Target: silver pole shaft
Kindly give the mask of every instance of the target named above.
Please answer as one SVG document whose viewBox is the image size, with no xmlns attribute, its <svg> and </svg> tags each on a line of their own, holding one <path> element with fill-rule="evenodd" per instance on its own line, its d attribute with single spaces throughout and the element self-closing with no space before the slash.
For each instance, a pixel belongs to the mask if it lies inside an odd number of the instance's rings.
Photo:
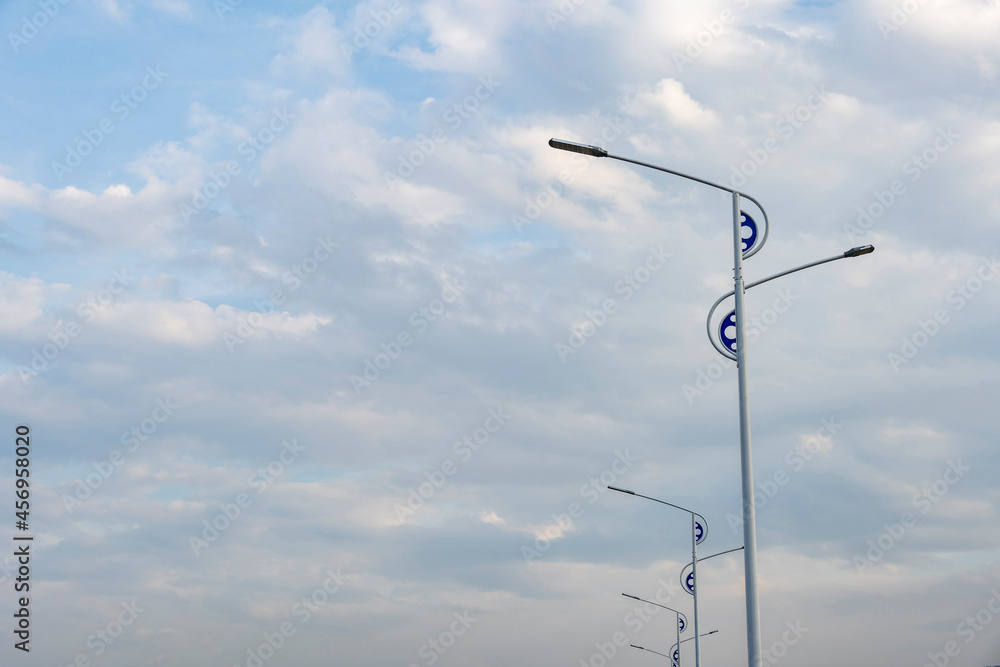
<svg viewBox="0 0 1000 667">
<path fill-rule="evenodd" d="M 742 490 L 744 529 L 744 548 L 748 661 L 749 667 L 761 667 L 761 652 L 757 579 L 757 557 L 753 477 L 747 383 L 747 353 L 744 327 L 745 317 L 742 265 L 743 254 L 741 225 L 740 194 L 733 193 L 735 315 L 736 323 L 741 460 Z"/>
<path fill-rule="evenodd" d="M 681 655 L 680 646 L 680 613 L 676 611 L 676 621 L 675 626 L 677 642 L 677 667 L 681 667 L 680 660 L 680 653 Z"/>
<path fill-rule="evenodd" d="M 693 512 L 691 515 L 692 545 L 692 574 L 694 581 L 694 613 L 695 649 L 696 667 L 701 667 L 700 656 L 699 612 L 698 609 L 698 595 L 699 585 L 696 571 L 697 565 L 697 544 L 696 521 L 696 516 Z"/>
</svg>

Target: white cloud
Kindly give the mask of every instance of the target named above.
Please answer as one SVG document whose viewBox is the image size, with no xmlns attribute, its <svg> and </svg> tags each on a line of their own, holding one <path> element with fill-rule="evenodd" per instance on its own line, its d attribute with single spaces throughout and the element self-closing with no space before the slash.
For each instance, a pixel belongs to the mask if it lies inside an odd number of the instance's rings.
<svg viewBox="0 0 1000 667">
<path fill-rule="evenodd" d="M 490 0 L 486 2 L 473 2 L 469 0 L 431 0 L 420 7 L 419 14 L 428 32 L 427 40 L 431 46 L 430 50 L 408 45 L 399 48 L 398 55 L 402 61 L 414 69 L 468 72 L 481 75 L 496 73 L 502 64 L 501 43 L 509 29 L 516 25 L 516 5 L 500 0 Z"/>
<path fill-rule="evenodd" d="M 715 128 L 719 122 L 717 114 L 713 111 L 704 107 L 686 92 L 682 83 L 672 78 L 661 79 L 653 88 L 646 87 L 636 92 L 625 106 L 630 112 L 647 118 L 665 114 L 668 122 L 681 127 L 707 132 Z"/>
<path fill-rule="evenodd" d="M 290 34 L 284 39 L 288 44 L 288 50 L 275 56 L 271 63 L 272 74 L 282 76 L 291 72 L 306 73 L 316 70 L 342 75 L 347 69 L 347 60 L 341 46 L 344 41 L 344 36 L 335 24 L 334 16 L 324 6 L 317 6 L 289 26 Z"/>
<path fill-rule="evenodd" d="M 0 205 L 23 207 L 34 207 L 38 206 L 40 201 L 42 188 L 38 185 L 32 186 L 27 186 L 20 182 L 10 180 L 0 175 Z"/>
<path fill-rule="evenodd" d="M 21 338 L 41 334 L 43 317 L 48 300 L 65 292 L 69 286 L 65 284 L 47 284 L 39 278 L 20 278 L 8 273 L 0 273 L 0 309 L 5 315 L 0 321 L 0 335 Z"/>
<path fill-rule="evenodd" d="M 130 301 L 110 307 L 100 320 L 102 326 L 128 338 L 144 339 L 157 344 L 176 344 L 188 347 L 200 347 L 222 344 L 224 331 L 236 336 L 234 329 L 239 322 L 252 321 L 251 330 L 264 338 L 275 335 L 287 335 L 298 337 L 313 333 L 320 327 L 331 322 L 331 318 L 310 314 L 294 316 L 286 312 L 276 312 L 262 315 L 256 311 L 242 311 L 223 304 L 214 310 L 204 303 L 194 300 L 176 302 L 156 301 Z"/>
</svg>

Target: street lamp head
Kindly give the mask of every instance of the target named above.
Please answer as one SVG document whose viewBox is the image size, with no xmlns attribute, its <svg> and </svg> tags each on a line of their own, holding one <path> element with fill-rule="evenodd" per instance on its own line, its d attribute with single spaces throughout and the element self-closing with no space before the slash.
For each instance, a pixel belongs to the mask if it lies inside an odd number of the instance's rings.
<svg viewBox="0 0 1000 667">
<path fill-rule="evenodd" d="M 635 645 L 630 645 L 631 647 L 636 648 L 641 650 L 645 650 L 644 647 L 639 646 Z"/>
<path fill-rule="evenodd" d="M 624 596 L 633 599 L 642 601 L 640 600 L 641 599 L 635 596 L 623 593 L 621 594 Z"/>
<path fill-rule="evenodd" d="M 588 145 L 551 138 L 548 143 L 550 147 L 571 152 L 578 153 L 595 157 L 607 157 L 608 153 L 605 149 L 595 146 Z"/>
<path fill-rule="evenodd" d="M 609 485 L 607 488 L 616 491 L 632 495 L 635 495 L 635 492 L 630 490 L 624 489 L 618 487 L 612 486 Z"/>
<path fill-rule="evenodd" d="M 856 247 L 844 252 L 844 258 L 856 257 L 874 252 L 875 248 L 873 245 L 866 245 L 862 246 Z"/>
</svg>

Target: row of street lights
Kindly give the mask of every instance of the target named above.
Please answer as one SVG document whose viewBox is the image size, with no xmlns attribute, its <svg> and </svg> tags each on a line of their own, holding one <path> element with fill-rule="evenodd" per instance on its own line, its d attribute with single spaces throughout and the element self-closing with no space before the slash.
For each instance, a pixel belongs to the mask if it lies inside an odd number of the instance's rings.
<svg viewBox="0 0 1000 667">
<path fill-rule="evenodd" d="M 684 573 L 688 569 L 682 570 L 681 581 L 684 588 L 692 593 L 694 609 L 693 613 L 694 621 L 695 661 L 696 667 L 700 667 L 700 637 L 697 586 L 697 546 L 708 536 L 708 522 L 703 516 L 689 509 L 655 498 L 636 493 L 630 490 L 609 486 L 608 489 L 643 498 L 681 510 L 690 514 L 691 520 L 691 540 L 692 550 L 691 573 L 685 577 Z M 675 664 L 679 665 L 679 636 L 680 628 L 678 628 L 677 649 L 677 656 L 674 660 Z M 697 522 L 700 517 L 701 523 Z"/>
<path fill-rule="evenodd" d="M 623 596 L 673 611 L 677 617 L 677 640 L 670 653 L 673 667 L 680 667 L 680 644 L 695 640 L 695 657 L 696 667 L 700 667 L 700 638 L 718 632 L 718 629 L 704 634 L 699 632 L 698 591 L 696 571 L 698 562 L 744 549 L 739 547 L 700 558 L 697 555 L 697 546 L 708 537 L 708 522 L 703 516 L 689 509 L 658 499 L 614 486 L 607 486 L 612 490 L 657 502 L 690 513 L 692 520 L 692 562 L 681 571 L 681 584 L 683 589 L 693 596 L 695 637 L 680 641 L 680 634 L 687 628 L 687 619 L 682 612 L 658 603 L 643 599 L 633 595 L 622 593 Z M 646 648 L 632 645 L 635 648 L 655 652 Z"/>
<path fill-rule="evenodd" d="M 557 149 L 599 158 L 609 158 L 649 168 L 707 185 L 730 194 L 732 199 L 734 269 L 734 289 L 718 299 L 709 312 L 707 326 L 710 342 L 719 353 L 737 363 L 743 514 L 743 529 L 748 662 L 749 667 L 760 667 L 762 658 L 759 613 L 756 531 L 747 382 L 747 352 L 745 342 L 745 290 L 791 273 L 836 260 L 864 255 L 875 251 L 872 245 L 860 246 L 829 258 L 802 265 L 745 285 L 743 277 L 743 261 L 757 253 L 766 242 L 770 230 L 766 212 L 757 200 L 732 188 L 674 170 L 620 156 L 609 154 L 604 148 L 551 138 L 548 145 Z M 735 307 L 720 323 L 717 341 L 712 330 L 712 317 L 718 306 L 729 296 L 734 296 Z M 696 512 L 646 496 L 641 496 L 690 512 L 692 519 L 692 580 L 696 582 L 697 555 Z M 741 210 L 741 198 L 754 203 L 762 216 L 764 227 L 762 232 L 753 218 Z M 695 651 L 696 667 L 700 667 L 700 636 L 698 632 L 697 595 L 694 599 Z"/>
</svg>

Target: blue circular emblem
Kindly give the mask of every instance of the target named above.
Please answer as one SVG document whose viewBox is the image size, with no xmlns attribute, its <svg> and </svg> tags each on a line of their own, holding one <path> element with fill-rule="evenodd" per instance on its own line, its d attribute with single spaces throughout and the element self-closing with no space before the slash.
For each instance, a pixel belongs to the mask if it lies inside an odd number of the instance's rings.
<svg viewBox="0 0 1000 667">
<path fill-rule="evenodd" d="M 742 251 L 744 255 L 754 246 L 758 237 L 758 228 L 756 223 L 751 216 L 741 211 L 741 225 Z"/>
<path fill-rule="evenodd" d="M 722 321 L 719 328 L 719 337 L 724 347 L 735 353 L 737 352 L 737 344 L 736 319 L 735 310 L 732 310 Z"/>
</svg>

